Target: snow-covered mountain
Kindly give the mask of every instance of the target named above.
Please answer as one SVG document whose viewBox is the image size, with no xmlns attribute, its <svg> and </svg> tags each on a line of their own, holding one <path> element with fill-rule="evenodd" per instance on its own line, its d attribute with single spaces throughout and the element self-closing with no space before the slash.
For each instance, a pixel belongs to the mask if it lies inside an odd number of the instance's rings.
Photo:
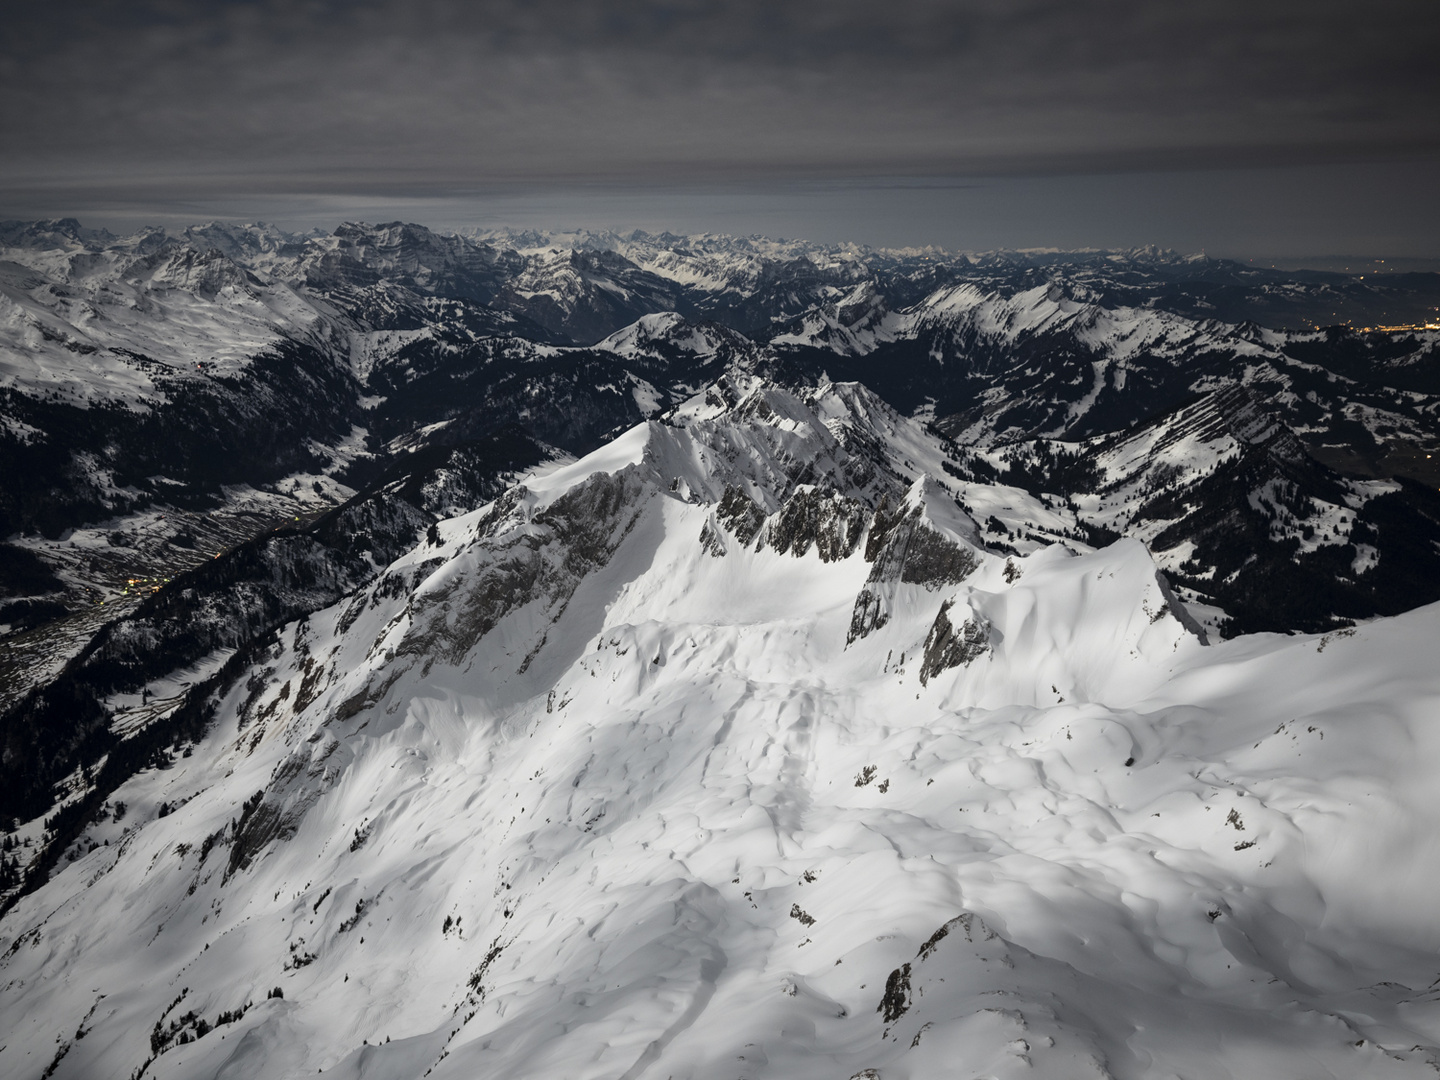
<svg viewBox="0 0 1440 1080">
<path fill-rule="evenodd" d="M 419 477 L 390 482 L 321 523 L 270 536 L 170 583 L 121 620 L 57 682 L 67 708 L 94 709 L 114 736 L 62 781 L 62 808 L 9 834 L 32 876 L 0 922 L 0 1065 L 8 1077 L 750 1077 L 1421 1077 L 1440 1069 L 1430 850 L 1436 830 L 1432 725 L 1439 606 L 1314 636 L 1253 635 L 1210 644 L 1141 541 L 989 544 L 971 455 L 859 384 L 823 382 L 801 390 L 733 372 L 577 460 L 519 463 L 513 483 L 454 517 L 426 511 Z M 1285 461 L 1295 448 L 1246 401 L 1199 406 L 1088 454 L 1127 508 L 1154 470 L 1257 450 Z M 238 614 L 263 580 L 322 590 L 270 623 Z M 366 532 L 373 572 L 354 585 L 316 570 L 345 567 L 345 539 Z M 156 648 L 182 605 L 211 638 Z M 1035 444 L 1014 450 L 1014 470 L 1057 455 Z"/>
<path fill-rule="evenodd" d="M 830 380 L 857 381 L 955 441 L 945 451 L 954 474 L 988 489 L 972 493 L 992 542 L 1023 550 L 1029 533 L 1099 542 L 1116 532 L 1150 541 L 1218 629 L 1309 629 L 1409 608 L 1440 596 L 1432 565 L 1440 518 L 1431 502 L 1440 478 L 1440 385 L 1432 331 L 1284 330 L 1235 319 L 1284 312 L 1417 310 L 1432 298 L 1436 274 L 1377 279 L 1272 272 L 1160 251 L 951 253 L 712 236 L 519 233 L 444 235 L 414 224 L 344 225 L 329 234 L 218 224 L 120 237 L 67 220 L 0 224 L 0 585 L 0 706 L 47 680 L 152 587 L 277 527 L 305 524 L 393 474 L 424 474 L 435 454 L 488 462 L 488 440 L 517 424 L 552 457 L 587 453 L 640 420 L 660 416 L 717 379 L 761 374 L 778 386 L 812 389 Z M 1172 425 L 1195 398 L 1239 387 L 1293 435 L 1309 460 L 1280 468 L 1296 486 L 1282 522 L 1269 465 L 1186 487 L 1186 504 L 1146 518 L 1073 480 L 1111 475 L 1101 447 L 1153 422 Z M 1061 456 L 1088 455 L 1067 481 L 1018 463 L 1035 439 L 1070 441 Z M 467 477 L 441 513 L 459 513 L 494 482 L 465 464 L 447 473 Z M 1227 460 L 1217 442 L 1190 463 L 1197 476 Z M 1170 483 L 1156 458 L 1135 467 L 1153 483 Z M 1333 510 L 1306 510 L 1311 496 Z"/>
<path fill-rule="evenodd" d="M 1440 571 L 1440 548 L 1414 540 L 1432 536 L 1440 514 L 1440 500 L 1430 488 L 1410 481 L 1345 478 L 1311 458 L 1294 432 L 1247 386 L 1231 384 L 1128 431 L 1072 442 L 1033 440 L 958 455 L 944 466 L 965 481 L 959 489 L 985 523 L 988 542 L 1027 549 L 1037 542 L 1078 537 L 1097 543 L 1122 535 L 1142 540 L 1189 601 L 1231 613 L 1214 624 L 1222 633 L 1327 629 L 1335 617 L 1361 619 L 1408 610 Z"/>
</svg>

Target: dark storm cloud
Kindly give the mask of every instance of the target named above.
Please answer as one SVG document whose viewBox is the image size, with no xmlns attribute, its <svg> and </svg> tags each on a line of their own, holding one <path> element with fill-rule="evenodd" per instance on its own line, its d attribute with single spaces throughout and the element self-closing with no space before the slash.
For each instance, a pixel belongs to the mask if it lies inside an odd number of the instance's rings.
<svg viewBox="0 0 1440 1080">
<path fill-rule="evenodd" d="M 1421 2 L 1221 3 L 885 0 L 629 0 L 625 2 L 238 2 L 143 2 L 11 5 L 0 49 L 0 183 L 8 187 L 274 191 L 415 192 L 594 178 L 639 182 L 733 178 L 1031 172 L 1411 157 L 1440 149 L 1437 5 Z"/>
</svg>

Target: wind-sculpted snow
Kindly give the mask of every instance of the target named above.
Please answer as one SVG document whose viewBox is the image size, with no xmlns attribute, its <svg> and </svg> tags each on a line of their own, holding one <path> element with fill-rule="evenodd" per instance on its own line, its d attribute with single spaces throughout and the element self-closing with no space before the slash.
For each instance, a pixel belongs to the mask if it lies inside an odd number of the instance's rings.
<svg viewBox="0 0 1440 1080">
<path fill-rule="evenodd" d="M 1010 556 L 990 552 L 942 482 L 875 469 L 870 488 L 833 471 L 829 493 L 794 475 L 803 454 L 834 468 L 849 458 L 806 398 L 753 388 L 639 427 L 593 456 L 533 474 L 491 505 L 447 521 L 354 596 L 291 624 L 213 686 L 213 720 L 185 752 L 119 787 L 47 884 L 22 899 L 0 922 L 0 1068 L 15 1078 L 120 1077 L 750 1077 L 1425 1077 L 1440 1068 L 1435 977 L 1436 741 L 1427 733 L 1440 682 L 1429 654 L 1440 624 L 1437 607 L 1323 637 L 1249 637 L 1206 648 L 1184 627 L 1146 549 L 1134 540 L 1082 555 L 1054 545 Z M 797 518 L 849 538 L 850 506 L 864 506 L 863 534 L 854 545 L 778 548 L 774 530 Z M 889 618 L 854 638 L 852 616 L 880 566 Z M 708 526 L 726 533 L 719 559 L 698 539 Z"/>
</svg>

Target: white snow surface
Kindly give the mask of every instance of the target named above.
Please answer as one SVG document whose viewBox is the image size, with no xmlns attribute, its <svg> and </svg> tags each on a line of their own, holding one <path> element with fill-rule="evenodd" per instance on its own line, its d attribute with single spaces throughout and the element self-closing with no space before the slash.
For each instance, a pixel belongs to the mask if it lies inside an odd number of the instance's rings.
<svg viewBox="0 0 1440 1080">
<path fill-rule="evenodd" d="M 974 525 L 926 470 L 862 477 L 845 447 L 868 410 L 921 452 L 924 434 L 853 387 L 828 387 L 805 400 L 751 385 L 730 408 L 697 397 L 667 424 L 651 421 L 587 458 L 538 474 L 494 505 L 452 520 L 360 594 L 294 625 L 228 693 L 206 738 L 170 768 L 142 773 L 115 794 L 129 813 L 89 829 L 96 848 L 68 863 L 0 922 L 0 1073 L 7 1077 L 601 1078 L 1336 1078 L 1433 1076 L 1440 1067 L 1440 911 L 1433 902 L 1440 863 L 1438 605 L 1320 638 L 1261 635 L 1204 647 L 1173 617 L 1146 547 L 1131 539 L 1083 556 L 1054 545 L 1008 559 L 973 546 Z M 847 645 L 854 600 L 872 571 L 864 546 L 834 561 L 731 541 L 719 557 L 700 544 L 726 484 L 739 484 L 771 515 L 815 474 L 868 505 L 892 495 L 973 556 L 977 568 L 959 584 L 896 583 L 889 623 Z M 582 572 L 553 518 L 597 490 L 614 495 L 610 553 Z M 940 611 L 983 628 L 984 652 L 921 682 L 922 652 Z M 473 623 L 519 565 L 539 566 L 536 590 L 481 634 Z M 275 829 L 243 860 L 232 836 L 259 791 Z"/>
</svg>

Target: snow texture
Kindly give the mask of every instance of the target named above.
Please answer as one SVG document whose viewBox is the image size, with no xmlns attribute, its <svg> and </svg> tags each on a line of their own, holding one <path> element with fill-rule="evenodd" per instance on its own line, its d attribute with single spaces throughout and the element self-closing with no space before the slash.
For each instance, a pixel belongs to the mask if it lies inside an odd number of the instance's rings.
<svg viewBox="0 0 1440 1080">
<path fill-rule="evenodd" d="M 1079 555 L 1057 543 L 1011 557 L 988 550 L 948 489 L 915 463 L 925 433 L 856 386 L 830 385 L 805 396 L 730 380 L 584 458 L 531 477 L 490 505 L 453 519 L 354 596 L 288 626 L 219 692 L 210 732 L 169 767 L 137 774 L 48 884 L 25 898 L 0 923 L 0 1070 L 8 1077 L 624 1078 L 1424 1077 L 1440 1069 L 1435 870 L 1440 863 L 1437 606 L 1322 637 L 1255 635 L 1204 648 L 1136 539 Z M 857 597 L 880 581 L 887 619 L 853 636 Z M 895 467 L 849 449 L 886 429 Z"/>
</svg>

